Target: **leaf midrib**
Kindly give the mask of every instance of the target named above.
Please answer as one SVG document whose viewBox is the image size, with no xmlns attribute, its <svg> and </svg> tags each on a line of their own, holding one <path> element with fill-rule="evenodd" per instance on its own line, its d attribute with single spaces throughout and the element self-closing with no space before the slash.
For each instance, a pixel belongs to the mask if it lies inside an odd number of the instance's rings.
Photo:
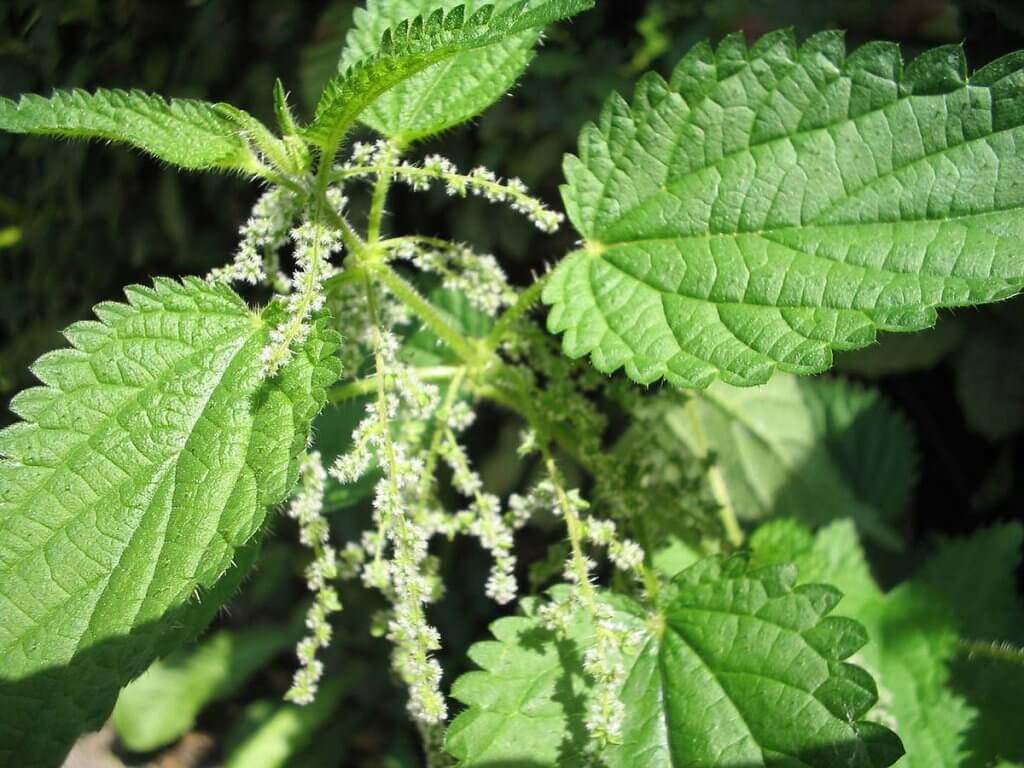
<svg viewBox="0 0 1024 768">
<path fill-rule="evenodd" d="M 880 307 L 863 308 L 852 306 L 839 306 L 798 304 L 750 300 L 715 299 L 702 295 L 671 290 L 654 285 L 644 277 L 634 274 L 621 265 L 603 257 L 607 250 L 596 255 L 583 251 L 576 252 L 599 260 L 650 290 L 664 296 L 679 297 L 719 306 L 753 307 L 796 310 L 821 309 L 856 312 L 865 316 L 873 325 L 878 326 L 871 313 Z M 920 276 L 918 273 L 893 271 L 867 265 L 835 261 L 819 254 L 802 250 L 791 244 L 775 240 L 765 236 L 769 229 L 756 233 L 741 233 L 737 235 L 722 235 L 720 237 L 761 236 L 769 242 L 803 257 L 820 261 L 832 267 L 841 266 L 882 277 Z M 936 275 L 923 275 L 942 280 L 960 280 L 969 284 L 1003 281 L 1009 286 L 1015 284 L 1007 277 L 971 277 Z M 1014 208 L 940 220 L 874 223 L 869 226 L 910 224 L 914 225 L 934 221 L 950 222 L 966 218 L 978 218 L 1011 210 L 1024 210 L 1024 205 Z M 606 247 L 629 246 L 643 242 L 666 242 L 677 243 L 690 239 L 709 239 L 703 236 L 698 237 L 658 238 L 619 243 Z M 913 302 L 906 304 L 893 304 L 883 308 L 889 310 L 917 307 L 921 302 Z M 962 305 L 966 306 L 976 303 L 966 296 Z M 942 303 L 941 306 L 950 307 L 961 306 L 953 303 Z M 807 232 L 806 228 L 789 227 L 785 229 L 800 229 Z M 848 224 L 835 226 L 858 226 Z"/>
</svg>

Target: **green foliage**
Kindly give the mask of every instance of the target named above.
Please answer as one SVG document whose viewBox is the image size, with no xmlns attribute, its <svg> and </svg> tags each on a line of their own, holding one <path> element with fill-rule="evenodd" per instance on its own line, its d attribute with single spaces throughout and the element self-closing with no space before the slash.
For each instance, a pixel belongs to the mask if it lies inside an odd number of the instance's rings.
<svg viewBox="0 0 1024 768">
<path fill-rule="evenodd" d="M 918 461 L 916 439 L 909 421 L 876 390 L 860 386 L 841 379 L 802 380 L 809 406 L 814 413 L 816 429 L 822 437 L 829 455 L 841 474 L 844 482 L 860 502 L 873 509 L 890 525 L 895 525 L 908 509 L 917 475 Z"/>
<path fill-rule="evenodd" d="M 980 530 L 969 538 L 942 541 L 921 572 L 921 580 L 944 599 L 950 609 L 958 636 L 965 640 L 966 654 L 956 659 L 952 667 L 953 684 L 977 713 L 968 726 L 968 740 L 973 755 L 964 763 L 971 768 L 980 768 L 998 760 L 1024 762 L 1024 736 L 1019 727 L 1019 695 L 1024 685 L 1024 657 L 1017 651 L 1004 658 L 998 654 L 1004 643 L 1019 649 L 1024 642 L 1024 608 L 1017 592 L 1017 579 L 1024 543 L 1024 525 L 1011 523 Z"/>
<path fill-rule="evenodd" d="M 718 382 L 683 406 L 666 407 L 664 418 L 680 444 L 695 456 L 714 459 L 719 475 L 712 477 L 712 488 L 719 503 L 732 509 L 741 520 L 753 521 L 786 514 L 817 526 L 847 516 L 880 542 L 895 547 L 899 542 L 896 525 L 907 504 L 915 475 L 916 455 L 914 437 L 906 421 L 875 392 L 837 381 L 800 379 L 780 374 L 760 388 L 735 388 Z"/>
<path fill-rule="evenodd" d="M 650 766 L 767 765 L 786 760 L 817 766 L 891 766 L 902 753 L 898 740 L 882 726 L 861 720 L 877 699 L 873 681 L 862 669 L 843 662 L 868 640 L 862 627 L 850 620 L 827 616 L 842 596 L 833 588 L 815 584 L 793 590 L 797 570 L 787 566 L 751 571 L 743 558 L 711 558 L 683 571 L 666 591 L 657 614 L 645 617 L 641 606 L 618 602 L 617 621 L 648 631 L 636 654 L 622 660 L 628 671 L 621 697 L 626 708 L 623 744 L 603 750 L 601 758 L 608 767 L 634 765 L 639 756 Z M 593 630 L 584 619 L 574 623 L 566 642 L 557 640 L 529 615 L 500 621 L 491 627 L 497 641 L 475 645 L 470 655 L 485 671 L 469 673 L 457 682 L 452 693 L 470 707 L 449 728 L 448 747 L 466 766 L 535 761 L 545 765 L 587 765 L 578 737 L 586 710 L 587 682 L 581 671 L 581 657 L 593 643 Z"/>
<path fill-rule="evenodd" d="M 566 160 L 565 204 L 586 245 L 561 263 L 545 291 L 551 331 L 564 333 L 565 352 L 574 357 L 590 354 L 596 368 L 609 373 L 621 367 L 638 383 L 665 378 L 678 386 L 704 388 L 717 377 L 737 386 L 765 382 L 776 368 L 797 373 L 816 373 L 831 366 L 833 350 L 862 348 L 875 340 L 877 331 L 912 331 L 933 325 L 937 308 L 994 301 L 1017 293 L 1024 276 L 1018 241 L 1022 235 L 1019 140 L 1024 114 L 1019 94 L 1023 57 L 1011 54 L 968 77 L 963 52 L 956 46 L 936 48 L 905 67 L 896 45 L 870 44 L 847 56 L 840 33 L 818 33 L 798 48 L 788 32 L 768 34 L 748 50 L 741 35 L 728 36 L 716 49 L 698 44 L 679 64 L 669 82 L 653 74 L 641 80 L 631 105 L 616 95 L 608 103 L 598 124 L 583 129 L 578 156 Z"/>
<path fill-rule="evenodd" d="M 426 17 L 420 16 L 406 20 L 384 31 L 377 47 L 368 55 L 355 61 L 327 85 L 318 103 L 314 120 L 305 130 L 305 136 L 331 154 L 355 121 L 382 95 L 435 65 L 454 59 L 457 65 L 459 55 L 501 44 L 519 35 L 584 11 L 593 6 L 595 0 L 538 0 L 532 4 L 525 0 L 518 0 L 500 10 L 485 4 L 469 15 L 465 5 L 458 5 L 447 11 L 439 7 Z M 463 102 L 459 122 L 472 116 L 464 113 L 467 108 L 483 109 L 493 100 L 479 95 Z M 413 138 L 440 130 L 445 125 L 425 123 L 402 128 Z M 357 45 L 365 44 L 357 34 L 350 41 Z"/>
<path fill-rule="evenodd" d="M 321 327 L 276 381 L 261 382 L 261 351 L 267 340 L 269 326 L 229 290 L 192 281 L 157 280 L 153 288 L 126 288 L 129 304 L 103 303 L 95 308 L 100 321 L 76 323 L 64 332 L 74 347 L 44 355 L 32 369 L 45 386 L 24 391 L 11 404 L 23 421 L 0 432 L 0 510 L 0 605 L 5 618 L 0 637 L 0 681 L 34 680 L 31 700 L 0 684 L 6 717 L 0 732 L 0 753 L 29 766 L 58 761 L 80 729 L 98 725 L 112 708 L 118 689 L 167 649 L 162 635 L 181 620 L 176 614 L 198 590 L 215 586 L 239 549 L 261 528 L 267 506 L 280 502 L 291 487 L 310 422 L 325 400 L 325 389 L 338 375 L 333 334 Z"/>
<path fill-rule="evenodd" d="M 361 120 L 379 133 L 404 144 L 435 134 L 476 116 L 507 93 L 532 58 L 532 50 L 539 37 L 539 30 L 534 29 L 496 43 L 457 54 L 401 82 L 379 97 L 364 113 Z M 371 0 L 365 9 L 356 9 L 354 27 L 349 36 L 339 67 L 344 71 L 376 53 L 384 32 L 405 20 L 428 16 L 436 7 L 448 12 L 462 4 L 457 0 Z M 505 0 L 495 5 L 495 12 L 506 10 L 517 0 Z M 466 3 L 464 12 L 472 17 L 474 4 Z"/>
<path fill-rule="evenodd" d="M 814 537 L 797 525 L 787 522 L 762 527 L 751 543 L 756 563 L 772 563 L 791 558 L 802 564 L 813 578 L 827 579 L 846 593 L 838 610 L 862 620 L 872 640 L 856 657 L 878 681 L 880 703 L 872 717 L 897 729 L 908 753 L 897 765 L 911 768 L 994 765 L 1000 759 L 1019 760 L 1024 753 L 1024 741 L 1012 723 L 1016 722 L 1012 691 L 1020 691 L 1021 666 L 1001 661 L 983 647 L 964 656 L 963 638 L 971 633 L 1008 638 L 1024 627 L 1024 611 L 1015 595 L 1014 572 L 1019 562 L 1023 531 L 1019 525 L 983 530 L 968 539 L 943 543 L 916 576 L 884 594 L 873 580 L 853 526 L 842 523 L 831 526 Z"/>
<path fill-rule="evenodd" d="M 101 89 L 92 94 L 81 91 L 56 91 L 49 99 L 34 95 L 25 95 L 17 102 L 0 98 L 0 130 L 16 133 L 42 134 L 65 138 L 98 139 L 125 143 L 168 163 L 190 170 L 231 170 L 252 173 L 259 168 L 258 160 L 237 123 L 218 111 L 216 105 L 194 100 L 178 99 L 167 100 L 144 92 Z"/>
<path fill-rule="evenodd" d="M 113 713 L 113 723 L 120 739 L 128 748 L 138 752 L 149 752 L 173 743 L 193 727 L 197 716 L 212 703 L 229 698 L 258 670 L 295 640 L 295 632 L 279 626 L 267 626 L 232 631 L 222 630 L 205 639 L 196 648 L 182 649 L 155 663 L 121 692 Z"/>
<path fill-rule="evenodd" d="M 33 369 L 44 384 L 14 398 L 19 423 L 0 434 L 0 759 L 30 767 L 58 764 L 76 735 L 103 722 L 122 686 L 167 655 L 121 694 L 114 721 L 129 749 L 157 749 L 187 732 L 211 704 L 256 693 L 257 702 L 207 713 L 228 766 L 416 763 L 402 735 L 384 747 L 351 733 L 396 708 L 380 687 L 398 681 L 429 765 L 486 765 L 795 765 L 988 767 L 1024 759 L 1013 715 L 1024 672 L 1024 620 L 1014 591 L 1022 529 L 1010 525 L 947 544 L 916 576 L 885 592 L 876 584 L 858 535 L 868 536 L 890 582 L 915 558 L 899 555 L 918 464 L 913 430 L 877 391 L 839 380 L 795 379 L 831 365 L 833 352 L 866 347 L 880 330 L 924 329 L 940 308 L 1006 299 L 1021 287 L 1021 54 L 1000 59 L 969 78 L 959 47 L 936 48 L 905 67 L 896 48 L 875 42 L 848 55 L 839 33 L 818 34 L 799 47 L 788 32 L 695 46 L 669 78 L 643 77 L 631 105 L 615 96 L 566 162 L 565 203 L 585 242 L 548 276 L 520 290 L 494 256 L 436 234 L 389 233 L 393 187 L 486 198 L 552 234 L 562 220 L 521 182 L 478 166 L 465 175 L 446 156 L 404 157 L 410 144 L 474 118 L 516 83 L 546 25 L 591 8 L 594 0 L 471 1 L 368 0 L 308 127 L 295 118 L 282 81 L 259 69 L 281 137 L 239 107 L 108 90 L 0 101 L 0 129 L 122 141 L 183 168 L 242 170 L 269 185 L 252 208 L 231 261 L 207 276 L 127 289 L 129 304 L 99 304 L 99 322 L 76 323 L 66 333 L 74 348 L 45 355 Z M 596 46 L 600 76 L 551 94 L 550 156 L 588 94 L 687 42 L 665 28 L 702 15 L 697 2 L 636 8 L 606 4 L 594 16 L 641 20 L 633 64 Z M 268 510 L 289 497 L 279 529 L 302 545 L 281 541 L 227 629 L 183 652 L 251 570 Z M 479 626 L 481 598 L 513 607 L 527 572 L 535 589 L 560 575 L 565 583 L 525 600 L 469 653 L 482 670 L 458 676 L 453 696 L 469 706 L 451 722 L 445 683 Z M 244 629 L 251 620 L 285 621 L 263 603 L 300 603 L 305 629 L 287 674 L 255 675 L 293 631 Z M 972 358 L 972 334 L 882 369 L 909 371 L 959 349 L 958 376 L 996 367 L 998 346 Z M 179 248 L 192 251 L 181 187 L 161 181 L 160 210 Z M 543 298 L 570 358 L 590 353 L 596 368 L 568 359 L 530 314 Z M 644 392 L 610 373 L 621 367 L 640 384 L 663 378 L 704 392 Z M 1016 391 L 1008 385 L 962 396 L 990 405 L 990 426 Z M 386 138 L 337 153 L 359 121 Z M 234 281 L 273 298 L 254 311 L 226 285 Z M 315 32 L 333 67 L 343 28 Z M 502 229 L 487 221 L 484 242 L 506 244 Z M 388 654 L 365 641 L 366 629 L 394 645 Z M 756 530 L 744 554 L 747 522 L 783 518 Z M 359 686 L 351 671 L 369 663 L 379 670 Z M 33 233 L 17 219 L 10 251 Z M 351 7 L 342 1 L 322 15 L 326 24 Z M 483 553 L 470 553 L 456 537 L 475 538 Z M 519 551 L 548 557 L 526 568 Z M 300 582 L 313 600 L 290 600 Z M 495 422 L 491 404 L 515 419 Z M 337 718 L 342 701 L 360 714 Z"/>
</svg>

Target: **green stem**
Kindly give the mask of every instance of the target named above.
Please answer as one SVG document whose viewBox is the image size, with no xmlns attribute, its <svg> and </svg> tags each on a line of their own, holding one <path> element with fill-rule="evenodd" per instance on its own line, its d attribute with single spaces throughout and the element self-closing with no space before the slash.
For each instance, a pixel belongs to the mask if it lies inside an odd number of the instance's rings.
<svg viewBox="0 0 1024 768">
<path fill-rule="evenodd" d="M 375 360 L 374 387 L 377 399 L 378 427 L 387 464 L 387 476 L 384 482 L 388 482 L 391 498 L 397 498 L 400 494 L 401 482 L 396 474 L 397 456 L 387 416 L 387 365 L 381 350 L 383 346 L 376 293 L 372 280 L 368 274 L 365 280 L 369 319 L 375 335 Z M 404 532 L 406 520 L 400 513 L 397 519 L 382 519 L 381 524 L 377 530 L 377 543 L 374 561 L 379 564 L 383 557 L 383 552 L 386 539 L 385 531 L 392 526 Z M 403 537 L 399 535 L 396 540 L 402 541 Z"/>
<path fill-rule="evenodd" d="M 719 506 L 719 515 L 728 543 L 736 549 L 744 545 L 745 535 L 740 525 L 732 503 L 729 491 L 719 467 L 715 465 L 710 467 L 708 471 L 708 479 L 712 493 Z M 699 445 L 700 450 L 705 458 L 709 452 L 709 442 L 697 409 L 697 401 L 694 397 L 687 404 L 685 409 L 690 420 L 693 434 Z"/>
<path fill-rule="evenodd" d="M 496 350 L 515 323 L 533 307 L 540 298 L 551 273 L 549 272 L 537 279 L 520 294 L 515 304 L 504 312 L 497 320 L 486 342 L 488 349 Z"/>
<path fill-rule="evenodd" d="M 340 231 L 343 240 L 349 251 L 358 255 L 366 252 L 367 248 L 366 243 L 360 238 L 358 234 L 344 216 L 336 211 L 324 200 L 324 208 L 333 227 Z"/>
<path fill-rule="evenodd" d="M 478 349 L 453 327 L 437 308 L 426 299 L 411 285 L 386 264 L 377 265 L 373 273 L 382 283 L 404 303 L 443 341 L 464 361 L 471 364 L 477 363 L 480 356 Z"/>
<path fill-rule="evenodd" d="M 333 290 L 360 280 L 364 280 L 367 274 L 367 270 L 361 267 L 349 267 L 336 274 L 324 281 L 325 290 L 329 292 Z"/>
<path fill-rule="evenodd" d="M 644 561 L 642 568 L 643 582 L 648 599 L 654 604 L 661 590 L 661 582 L 652 561 L 653 544 L 647 530 L 644 519 L 640 516 L 633 516 L 634 527 L 644 552 Z"/>
<path fill-rule="evenodd" d="M 439 250 L 446 251 L 461 249 L 464 247 L 462 244 L 436 237 L 414 235 L 412 236 L 401 236 L 382 240 L 379 244 L 383 247 L 389 250 L 394 250 L 404 243 L 425 245 Z"/>
<path fill-rule="evenodd" d="M 429 489 L 429 485 L 433 483 L 437 461 L 444 437 L 447 431 L 447 424 L 449 416 L 462 387 L 466 373 L 466 368 L 454 368 L 449 370 L 455 371 L 444 400 L 436 416 L 436 424 L 429 448 L 423 475 L 426 487 L 421 495 L 425 498 Z M 419 369 L 419 373 L 425 369 Z"/>
<path fill-rule="evenodd" d="M 377 385 L 376 377 L 368 377 L 336 386 L 328 393 L 328 398 L 331 403 L 338 403 L 371 394 L 375 391 Z M 454 379 L 465 372 L 465 368 L 446 366 L 416 368 L 416 375 L 420 380 L 434 382 Z"/>
<path fill-rule="evenodd" d="M 374 189 L 368 221 L 367 236 L 368 243 L 377 243 L 380 239 L 384 208 L 391 184 L 391 177 L 385 173 L 377 177 Z"/>
<path fill-rule="evenodd" d="M 518 204 L 529 209 L 544 208 L 543 204 L 527 192 L 500 181 L 493 181 L 479 176 L 430 170 L 412 165 L 399 165 L 393 161 L 371 165 L 351 166 L 335 170 L 333 178 L 340 179 L 376 175 L 380 179 L 387 178 L 389 183 L 395 175 L 414 182 L 438 180 L 443 181 L 459 192 L 460 196 L 464 197 L 474 189 L 486 192 L 491 199 L 501 201 L 513 200 Z"/>
<path fill-rule="evenodd" d="M 394 177 L 391 168 L 395 166 L 403 151 L 402 147 L 394 143 L 389 143 L 386 158 L 387 162 L 382 165 L 380 170 L 377 174 L 368 220 L 367 239 L 369 243 L 374 244 L 380 240 L 381 231 L 386 201 Z"/>
<path fill-rule="evenodd" d="M 546 471 L 555 489 L 557 500 L 565 520 L 572 553 L 572 567 L 586 607 L 591 614 L 596 616 L 597 608 L 597 595 L 590 578 L 590 573 L 586 563 L 586 557 L 583 551 L 583 525 L 564 487 L 559 469 L 551 453 L 549 445 L 544 443 L 542 449 Z"/>
</svg>

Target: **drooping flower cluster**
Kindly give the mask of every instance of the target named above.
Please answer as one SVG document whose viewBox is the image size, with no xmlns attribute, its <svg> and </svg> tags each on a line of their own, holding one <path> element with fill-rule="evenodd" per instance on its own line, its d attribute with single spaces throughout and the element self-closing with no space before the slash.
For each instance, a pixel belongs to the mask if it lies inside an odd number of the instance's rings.
<svg viewBox="0 0 1024 768">
<path fill-rule="evenodd" d="M 584 653 L 583 669 L 594 681 L 594 690 L 588 708 L 585 725 L 592 741 L 592 748 L 599 750 L 610 744 L 622 743 L 625 709 L 622 699 L 622 689 L 626 681 L 627 670 L 624 658 L 636 653 L 646 637 L 644 632 L 631 629 L 616 618 L 613 609 L 605 603 L 599 602 L 593 617 L 595 624 L 594 644 Z"/>
<path fill-rule="evenodd" d="M 374 353 L 378 386 L 378 398 L 367 406 L 367 415 L 354 432 L 352 449 L 335 463 L 330 472 L 342 483 L 353 483 L 375 463 L 383 470 L 374 494 L 374 518 L 376 530 L 364 539 L 361 555 L 355 547 L 348 548 L 344 559 L 361 569 L 364 582 L 383 591 L 394 605 L 387 626 L 388 638 L 395 644 L 394 665 L 409 690 L 409 711 L 417 721 L 429 724 L 441 723 L 447 716 L 447 705 L 440 688 L 442 669 L 433 655 L 440 647 L 439 633 L 427 620 L 423 608 L 437 596 L 428 569 L 428 547 L 431 531 L 419 523 L 413 513 L 418 501 L 417 492 L 424 469 L 423 459 L 392 433 L 401 408 L 417 419 L 429 419 L 438 406 L 437 388 L 420 381 L 413 371 L 397 362 L 398 340 L 389 332 L 381 330 L 374 315 L 372 324 L 376 330 Z"/>
<path fill-rule="evenodd" d="M 532 196 L 524 182 L 516 177 L 504 181 L 493 172 L 483 167 L 474 168 L 467 174 L 462 174 L 453 162 L 439 155 L 429 155 L 418 165 L 410 161 L 396 162 L 397 153 L 392 145 L 385 141 L 379 141 L 374 144 L 356 143 L 349 161 L 338 169 L 343 176 L 386 176 L 406 184 L 415 191 L 426 191 L 436 182 L 442 182 L 448 195 L 463 197 L 470 195 L 481 197 L 491 202 L 508 204 L 513 210 L 525 216 L 542 232 L 554 233 L 564 221 L 564 215 L 549 208 Z"/>
<path fill-rule="evenodd" d="M 482 479 L 472 467 L 466 452 L 457 439 L 457 435 L 469 427 L 475 415 L 466 403 L 454 403 L 447 413 L 440 448 L 440 455 L 452 471 L 452 483 L 457 491 L 471 500 L 468 510 L 453 518 L 454 525 L 448 531 L 468 534 L 478 539 L 482 547 L 492 555 L 493 563 L 485 588 L 485 594 L 500 605 L 505 605 L 516 599 L 518 587 L 515 577 L 516 558 L 513 552 L 515 532 L 524 526 L 530 517 L 522 511 L 510 509 L 503 514 L 500 498 L 484 491 Z"/>
<path fill-rule="evenodd" d="M 539 617 L 550 630 L 565 634 L 578 611 L 583 611 L 594 627 L 594 644 L 585 652 L 584 669 L 594 683 L 585 724 L 595 750 L 621 742 L 625 711 L 620 695 L 626 676 L 625 655 L 632 653 L 643 637 L 617 620 L 614 610 L 598 595 L 593 582 L 596 563 L 584 553 L 582 546 L 585 541 L 608 549 L 609 557 L 617 568 L 639 576 L 644 553 L 636 543 L 618 537 L 615 524 L 611 521 L 595 519 L 586 515 L 589 505 L 576 489 L 565 489 L 561 483 L 561 477 L 550 454 L 546 454 L 547 477 L 525 497 L 517 497 L 511 505 L 526 514 L 546 509 L 565 520 L 572 547 L 564 568 L 564 577 L 570 588 L 568 600 L 552 601 L 540 607 Z M 536 448 L 536 435 L 531 431 L 526 433 L 520 453 L 528 452 Z"/>
<path fill-rule="evenodd" d="M 286 318 L 270 332 L 270 344 L 262 351 L 263 374 L 271 378 L 293 357 L 295 347 L 305 341 L 311 329 L 310 318 L 323 307 L 326 299 L 322 284 L 334 271 L 329 261 L 333 253 L 341 252 L 342 244 L 341 233 L 320 221 L 307 218 L 289 233 L 294 245 L 295 270 L 287 286 L 289 292 L 284 298 L 287 314 Z M 340 214 L 347 202 L 338 189 L 330 189 L 327 194 L 328 203 Z"/>
<path fill-rule="evenodd" d="M 212 270 L 207 279 L 211 281 L 238 282 L 256 285 L 265 281 L 279 269 L 279 252 L 287 243 L 290 229 L 297 214 L 298 201 L 293 193 L 281 187 L 276 187 L 267 191 L 257 200 L 246 223 L 240 228 L 240 242 L 231 264 Z"/>
<path fill-rule="evenodd" d="M 314 558 L 306 570 L 307 587 L 315 597 L 306 617 L 306 626 L 309 632 L 298 644 L 297 651 L 300 667 L 295 674 L 291 688 L 285 695 L 288 700 L 305 705 L 314 700 L 324 667 L 317 657 L 318 649 L 329 646 L 332 636 L 332 629 L 328 619 L 331 614 L 341 609 L 341 604 L 335 589 L 329 584 L 339 576 L 337 553 L 329 542 L 329 525 L 323 514 L 323 502 L 327 475 L 319 453 L 314 451 L 306 455 L 300 465 L 300 488 L 293 498 L 287 510 L 288 516 L 296 520 L 299 526 L 301 543 L 312 550 Z"/>
</svg>

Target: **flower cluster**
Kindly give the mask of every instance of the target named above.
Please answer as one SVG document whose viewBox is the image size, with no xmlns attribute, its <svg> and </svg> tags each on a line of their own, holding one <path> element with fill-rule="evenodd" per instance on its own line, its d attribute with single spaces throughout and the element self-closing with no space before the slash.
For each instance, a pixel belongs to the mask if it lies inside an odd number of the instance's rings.
<svg viewBox="0 0 1024 768">
<path fill-rule="evenodd" d="M 339 286 L 331 291 L 328 303 L 336 328 L 344 330 L 341 347 L 338 353 L 344 371 L 354 376 L 362 371 L 368 359 L 372 359 L 376 331 L 375 326 L 367 323 L 368 306 L 365 285 L 357 282 Z M 412 323 L 412 316 L 407 306 L 383 286 L 377 286 L 377 312 L 382 328 L 398 328 Z"/>
<path fill-rule="evenodd" d="M 595 747 L 600 750 L 608 745 L 621 743 L 625 716 L 625 708 L 621 698 L 621 692 L 626 680 L 626 666 L 623 661 L 624 657 L 635 654 L 646 637 L 642 631 L 633 630 L 617 619 L 612 608 L 603 602 L 598 604 L 594 617 L 595 625 L 594 644 L 584 652 L 583 670 L 594 680 L 594 689 L 588 709 L 585 725 Z"/>
<path fill-rule="evenodd" d="M 410 261 L 423 272 L 440 275 L 443 287 L 463 294 L 470 303 L 489 316 L 496 317 L 501 310 L 515 302 L 517 295 L 509 283 L 506 274 L 492 254 L 478 254 L 466 247 L 453 244 L 446 248 L 436 248 L 412 238 L 399 240 L 394 253 L 396 257 Z"/>
<path fill-rule="evenodd" d="M 470 426 L 474 416 L 473 411 L 464 403 L 455 403 L 445 414 L 446 421 L 440 447 L 440 454 L 452 471 L 452 483 L 457 491 L 472 500 L 467 510 L 453 519 L 449 532 L 465 533 L 478 539 L 481 545 L 493 557 L 493 565 L 485 587 L 486 595 L 502 606 L 516 600 L 518 586 L 515 577 L 516 558 L 513 552 L 515 532 L 524 526 L 530 515 L 517 507 L 503 514 L 500 500 L 492 494 L 483 492 L 483 484 L 479 475 L 472 467 L 464 448 L 458 443 L 456 435 Z"/>
<path fill-rule="evenodd" d="M 495 203 L 504 203 L 528 218 L 541 232 L 550 233 L 556 232 L 564 220 L 564 215 L 549 208 L 531 195 L 524 182 L 516 177 L 504 181 L 493 172 L 483 167 L 474 168 L 467 174 L 462 174 L 453 162 L 439 155 L 429 155 L 418 165 L 409 161 L 396 162 L 397 151 L 389 142 L 379 141 L 374 144 L 356 143 L 349 161 L 340 167 L 339 172 L 345 176 L 389 176 L 393 179 L 403 182 L 416 191 L 427 191 L 435 181 L 442 182 L 448 195 L 463 197 L 474 195 Z"/>
<path fill-rule="evenodd" d="M 309 334 L 311 317 L 323 307 L 326 300 L 322 283 L 334 272 L 329 262 L 331 255 L 342 250 L 342 239 L 339 231 L 308 218 L 291 231 L 290 236 L 294 244 L 295 271 L 286 286 L 289 292 L 284 299 L 287 317 L 271 331 L 269 345 L 262 351 L 263 376 L 272 377 L 291 359 L 295 347 L 305 341 Z M 347 201 L 336 188 L 328 191 L 328 203 L 340 214 Z"/>
<path fill-rule="evenodd" d="M 306 570 L 307 586 L 314 596 L 314 601 L 307 613 L 306 624 L 309 634 L 298 643 L 297 652 L 301 667 L 296 671 L 290 690 L 286 694 L 287 699 L 303 705 L 311 703 L 314 699 L 323 670 L 322 664 L 317 658 L 318 650 L 331 644 L 332 631 L 328 616 L 342 608 L 337 593 L 329 584 L 339 576 L 337 553 L 329 543 L 329 526 L 323 514 L 324 491 L 327 477 L 319 452 L 310 452 L 303 460 L 300 466 L 301 483 L 287 510 L 288 516 L 296 520 L 299 526 L 301 543 L 313 551 L 314 559 Z"/>
<path fill-rule="evenodd" d="M 278 270 L 279 252 L 287 243 L 291 226 L 297 214 L 297 198 L 292 192 L 280 187 L 275 187 L 264 193 L 256 202 L 247 221 L 240 229 L 240 241 L 232 262 L 225 267 L 212 270 L 207 277 L 208 281 L 240 282 L 256 285 L 267 280 L 269 274 L 276 274 Z"/>
<path fill-rule="evenodd" d="M 526 515 L 545 507 L 565 520 L 572 545 L 570 555 L 564 566 L 564 577 L 570 587 L 568 600 L 550 602 L 540 608 L 539 617 L 550 630 L 565 634 L 577 613 L 582 611 L 594 627 L 594 644 L 585 652 L 583 669 L 593 681 L 594 686 L 585 723 L 593 747 L 599 750 L 621 741 L 625 711 L 620 695 L 626 674 L 623 656 L 635 652 L 634 646 L 642 640 L 642 633 L 635 633 L 617 619 L 614 611 L 598 594 L 593 585 L 595 562 L 583 552 L 582 546 L 585 541 L 608 549 L 609 557 L 618 568 L 640 575 L 644 552 L 635 542 L 619 539 L 615 525 L 612 521 L 595 519 L 586 515 L 589 505 L 576 489 L 566 489 L 561 485 L 560 476 L 552 457 L 546 454 L 548 477 L 525 497 L 518 497 L 509 504 Z M 520 453 L 527 452 L 536 447 L 536 437 L 531 431 L 526 434 Z"/>
<path fill-rule="evenodd" d="M 365 537 L 362 548 L 348 547 L 343 557 L 350 570 L 361 569 L 364 582 L 384 592 L 394 605 L 387 626 L 387 637 L 395 644 L 394 665 L 409 689 L 409 711 L 418 722 L 429 724 L 441 723 L 447 716 L 447 704 L 440 690 L 441 667 L 433 655 L 440 647 L 440 636 L 427 621 L 423 607 L 436 598 L 435 580 L 429 572 L 428 544 L 432 532 L 418 521 L 413 513 L 418 501 L 419 480 L 425 469 L 421 456 L 407 448 L 408 442 L 394 437 L 392 428 L 401 408 L 414 419 L 429 419 L 438 406 L 437 388 L 420 381 L 413 371 L 397 361 L 398 341 L 390 332 L 382 331 L 373 316 L 376 339 L 374 347 L 379 397 L 367 406 L 367 415 L 355 431 L 351 450 L 339 458 L 330 471 L 342 484 L 356 481 L 375 462 L 383 471 L 374 493 L 375 532 Z M 385 559 L 390 548 L 391 560 Z"/>
<path fill-rule="evenodd" d="M 583 520 L 585 537 L 594 545 L 607 548 L 609 559 L 615 567 L 624 572 L 629 573 L 639 574 L 644 560 L 644 552 L 640 545 L 628 539 L 620 539 L 617 534 L 616 524 L 612 520 L 587 518 Z"/>
</svg>

